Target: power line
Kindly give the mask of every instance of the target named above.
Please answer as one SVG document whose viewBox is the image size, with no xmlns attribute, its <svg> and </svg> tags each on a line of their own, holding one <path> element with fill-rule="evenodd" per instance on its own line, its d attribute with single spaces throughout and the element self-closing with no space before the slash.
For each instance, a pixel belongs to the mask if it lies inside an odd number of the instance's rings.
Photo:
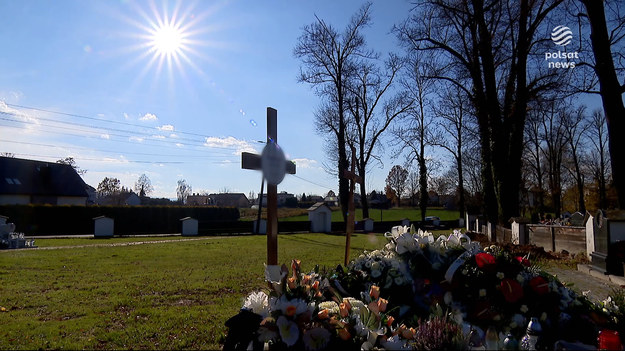
<svg viewBox="0 0 625 351">
<path fill-rule="evenodd" d="M 126 122 L 114 121 L 98 118 L 76 114 L 57 111 L 21 105 L 13 104 L 6 103 L 7 106 L 26 109 L 55 114 L 78 118 L 103 122 L 129 126 L 160 130 L 158 127 L 152 127 L 136 124 Z M 211 137 L 206 135 L 196 133 L 181 131 L 175 131 L 181 134 L 198 136 L 206 138 Z"/>
<path fill-rule="evenodd" d="M 78 156 L 80 157 L 75 157 L 76 160 L 91 161 L 96 161 L 106 163 L 112 163 L 116 162 L 123 163 L 128 163 L 151 164 L 180 164 L 197 163 L 193 161 L 156 161 L 134 160 L 117 160 L 119 159 L 110 160 L 99 158 L 92 158 L 82 157 Z M 41 158 L 45 158 L 57 160 L 65 158 L 63 156 L 55 156 L 43 155 L 24 153 L 13 153 L 16 155 Z M 215 164 L 222 164 L 223 162 L 208 162 Z"/>
<path fill-rule="evenodd" d="M 301 180 L 312 184 L 320 187 L 328 189 L 332 189 L 332 187 L 325 185 L 320 184 L 315 182 L 301 177 L 295 174 L 292 175 L 292 176 Z"/>
<path fill-rule="evenodd" d="M 200 155 L 166 154 L 160 154 L 150 153 L 134 152 L 124 151 L 123 154 L 128 154 L 148 156 L 171 157 L 179 157 L 202 158 L 230 158 L 234 155 L 229 154 L 211 155 Z M 57 145 L 36 143 L 19 141 L 14 141 L 10 140 L 0 139 L 0 142 L 14 143 L 17 144 L 38 146 L 49 147 L 62 148 L 81 149 L 85 150 L 102 152 L 113 153 L 119 153 L 119 151 L 111 150 L 96 149 L 92 148 L 76 146 L 63 146 Z"/>
</svg>

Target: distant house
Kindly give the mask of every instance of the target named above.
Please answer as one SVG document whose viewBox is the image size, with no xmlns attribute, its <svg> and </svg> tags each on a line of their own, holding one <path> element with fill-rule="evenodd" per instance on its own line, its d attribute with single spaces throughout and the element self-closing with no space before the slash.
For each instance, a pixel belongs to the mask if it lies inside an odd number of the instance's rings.
<svg viewBox="0 0 625 351">
<path fill-rule="evenodd" d="M 86 205 L 88 197 L 87 186 L 75 169 L 68 165 L 49 162 L 6 157 L 0 157 L 0 204 L 41 204 L 64 205 Z"/>
<path fill-rule="evenodd" d="M 193 206 L 203 206 L 201 205 L 209 206 L 228 207 L 245 208 L 249 208 L 250 206 L 248 199 L 246 195 L 242 193 L 221 193 L 219 194 L 212 194 L 206 195 L 194 194 L 187 196 L 187 204 Z"/>
<path fill-rule="evenodd" d="M 284 191 L 277 194 L 277 205 L 281 207 L 286 205 L 291 201 L 296 200 L 296 198 L 294 194 L 288 193 Z M 262 204 L 265 208 L 267 204 L 267 194 L 263 194 Z M 258 204 L 258 198 L 254 203 Z"/>
<path fill-rule="evenodd" d="M 329 206 L 334 207 L 338 206 L 339 204 L 339 200 L 335 193 L 331 190 L 327 193 L 327 194 L 323 201 Z"/>
</svg>

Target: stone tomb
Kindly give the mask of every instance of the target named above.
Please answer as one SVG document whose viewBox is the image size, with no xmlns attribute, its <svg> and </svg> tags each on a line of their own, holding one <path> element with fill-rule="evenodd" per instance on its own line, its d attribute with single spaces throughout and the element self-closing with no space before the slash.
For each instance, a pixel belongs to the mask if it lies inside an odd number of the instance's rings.
<svg viewBox="0 0 625 351">
<path fill-rule="evenodd" d="M 308 216 L 311 223 L 311 232 L 316 232 L 327 233 L 331 232 L 331 215 L 332 211 L 328 205 L 324 202 L 318 202 L 311 206 L 308 210 Z"/>
<path fill-rule="evenodd" d="M 94 222 L 94 238 L 109 238 L 113 237 L 114 233 L 114 220 L 105 216 L 101 216 L 93 218 Z"/>
<path fill-rule="evenodd" d="M 180 219 L 182 226 L 181 235 L 184 236 L 194 236 L 198 235 L 198 220 L 190 217 L 186 217 L 181 219 Z"/>
</svg>

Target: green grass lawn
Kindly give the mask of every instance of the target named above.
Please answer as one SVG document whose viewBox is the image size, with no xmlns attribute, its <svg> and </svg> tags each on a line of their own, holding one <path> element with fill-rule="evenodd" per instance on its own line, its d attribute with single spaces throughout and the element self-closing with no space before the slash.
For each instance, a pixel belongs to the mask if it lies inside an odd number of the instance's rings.
<svg viewBox="0 0 625 351">
<path fill-rule="evenodd" d="M 387 210 L 370 209 L 369 213 L 371 218 L 375 221 L 399 221 L 402 219 L 407 218 L 413 221 L 419 221 L 421 218 L 421 211 L 417 208 L 392 208 Z M 426 210 L 426 216 L 438 216 L 442 220 L 455 220 L 459 218 L 459 211 L 453 211 L 445 210 L 438 208 L 435 208 Z M 280 221 L 308 221 L 308 215 L 299 215 L 280 219 Z M 338 211 L 332 211 L 332 222 L 343 222 L 342 214 Z M 356 209 L 356 221 L 363 220 L 362 209 Z"/>
<path fill-rule="evenodd" d="M 42 247 L 88 245 L 90 246 L 45 250 L 25 250 L 0 252 L 0 310 L 0 349 L 178 349 L 182 348 L 217 349 L 225 331 L 224 322 L 238 311 L 246 295 L 252 291 L 264 287 L 263 263 L 267 257 L 265 236 L 241 236 L 141 245 L 104 247 L 92 245 L 148 240 L 144 238 L 120 238 L 105 240 L 83 239 L 38 239 L 36 244 Z M 293 257 L 302 260 L 305 271 L 312 269 L 314 264 L 334 266 L 343 262 L 344 237 L 321 234 L 279 235 L 279 262 L 288 263 Z M 352 241 L 352 259 L 364 250 L 380 248 L 387 241 L 379 235 L 354 234 Z M 173 238 L 157 238 L 168 241 Z"/>
</svg>

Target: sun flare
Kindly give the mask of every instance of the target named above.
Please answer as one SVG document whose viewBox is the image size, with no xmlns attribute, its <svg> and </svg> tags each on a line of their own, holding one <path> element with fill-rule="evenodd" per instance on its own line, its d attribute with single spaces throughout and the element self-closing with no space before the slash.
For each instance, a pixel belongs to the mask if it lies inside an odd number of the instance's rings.
<svg viewBox="0 0 625 351">
<path fill-rule="evenodd" d="M 156 29 L 153 34 L 150 43 L 154 51 L 158 54 L 164 56 L 170 56 L 178 53 L 182 50 L 184 43 L 184 39 L 185 33 L 178 27 L 171 24 L 164 24 Z"/>
</svg>

